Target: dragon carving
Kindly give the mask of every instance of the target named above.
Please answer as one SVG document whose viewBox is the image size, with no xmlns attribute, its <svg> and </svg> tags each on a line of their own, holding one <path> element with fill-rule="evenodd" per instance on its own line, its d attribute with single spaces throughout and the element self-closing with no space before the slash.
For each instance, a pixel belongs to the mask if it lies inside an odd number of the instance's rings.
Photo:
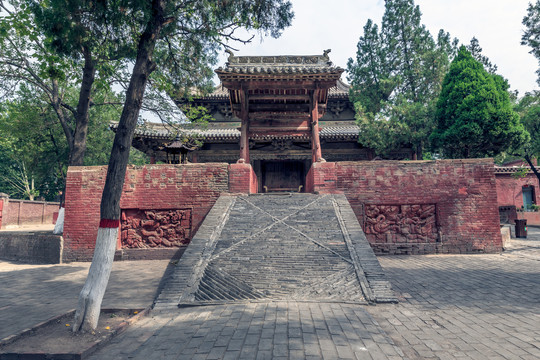
<svg viewBox="0 0 540 360">
<path fill-rule="evenodd" d="M 438 239 L 438 231 L 436 221 L 436 208 L 435 204 L 426 204 L 422 205 L 365 205 L 364 228 L 364 232 L 370 241 L 379 242 L 393 242 L 416 243 L 436 242 Z"/>
<path fill-rule="evenodd" d="M 179 247 L 187 244 L 190 240 L 191 224 L 191 209 L 173 209 L 171 210 L 124 210 L 122 214 L 122 227 L 121 236 L 122 248 L 164 248 Z"/>
</svg>

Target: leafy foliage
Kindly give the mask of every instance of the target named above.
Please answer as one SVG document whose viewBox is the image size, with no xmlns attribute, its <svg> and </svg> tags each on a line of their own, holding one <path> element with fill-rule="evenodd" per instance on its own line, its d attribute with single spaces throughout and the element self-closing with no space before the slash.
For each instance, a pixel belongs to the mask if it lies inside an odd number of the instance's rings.
<svg viewBox="0 0 540 360">
<path fill-rule="evenodd" d="M 48 107 L 32 96 L 32 90 L 23 86 L 20 90 L 20 97 L 13 101 L 4 103 L 2 113 L 0 117 L 0 136 L 3 140 L 0 161 L 0 167 L 8 170 L 3 173 L 0 182 L 0 191 L 8 193 L 11 197 L 27 199 L 32 195 L 40 195 L 49 200 L 53 200 L 63 184 L 64 165 L 67 159 L 67 145 L 61 129 L 56 122 L 55 115 Z M 36 193 L 30 194 L 27 190 L 31 181 L 36 183 Z"/>
<path fill-rule="evenodd" d="M 537 0 L 536 3 L 529 3 L 527 11 L 527 15 L 524 17 L 522 22 L 526 29 L 525 30 L 522 36 L 521 43 L 523 45 L 529 46 L 531 48 L 530 53 L 534 55 L 540 63 L 540 0 Z M 538 74 L 537 83 L 540 84 L 540 66 L 536 73 Z"/>
<path fill-rule="evenodd" d="M 349 79 L 354 90 L 356 91 L 351 92 L 351 100 L 355 103 L 359 103 L 364 111 L 368 114 L 374 115 L 380 111 L 383 104 L 389 100 L 390 96 L 396 85 L 396 79 L 392 77 L 390 65 L 388 62 L 388 49 L 385 45 L 383 35 L 378 31 L 378 26 L 370 18 L 364 27 L 364 34 L 359 40 L 357 47 L 356 63 L 351 57 L 348 61 Z"/>
<path fill-rule="evenodd" d="M 386 154 L 401 147 L 413 147 L 419 159 L 434 127 L 433 118 L 435 104 L 443 77 L 447 70 L 451 54 L 455 51 L 456 40 L 452 41 L 449 34 L 441 30 L 436 41 L 421 22 L 421 13 L 419 7 L 415 5 L 413 0 L 387 0 L 381 30 L 369 19 L 364 28 L 364 34 L 358 42 L 356 60 L 348 59 L 349 80 L 352 86 L 350 99 L 355 102 L 358 123 L 361 129 L 359 140 L 363 145 L 373 148 L 379 154 Z"/>
<path fill-rule="evenodd" d="M 540 93 L 536 91 L 534 92 L 526 93 L 520 100 L 514 109 L 519 115 L 522 123 L 531 136 L 530 141 L 525 147 L 526 147 L 531 156 L 540 157 Z"/>
<path fill-rule="evenodd" d="M 473 37 L 470 42 L 470 43 L 466 48 L 476 60 L 480 62 L 488 72 L 492 74 L 496 74 L 498 69 L 497 65 L 493 64 L 489 59 L 489 58 L 482 54 L 482 48 L 480 47 L 478 39 L 475 37 Z"/>
<path fill-rule="evenodd" d="M 436 110 L 437 127 L 431 137 L 435 148 L 440 150 L 445 158 L 467 158 L 493 156 L 504 150 L 520 148 L 530 137 L 519 120 L 519 115 L 513 111 L 508 92 L 509 85 L 501 76 L 488 73 L 479 61 L 475 60 L 467 49 L 463 45 L 459 50 L 456 58 L 452 61 L 449 72 L 445 77 Z"/>
<path fill-rule="evenodd" d="M 531 136 L 530 141 L 517 151 L 512 153 L 511 155 L 521 157 L 525 159 L 538 179 L 540 184 L 540 173 L 533 163 L 532 158 L 536 157 L 537 160 L 540 156 L 540 93 L 536 90 L 535 92 L 527 93 L 521 98 L 515 108 L 519 115 L 522 123 Z"/>
<path fill-rule="evenodd" d="M 56 115 L 42 94 L 31 87 L 22 84 L 17 93 L 14 100 L 2 102 L 0 117 L 0 191 L 7 193 L 13 198 L 19 198 L 26 199 L 30 197 L 26 185 L 31 188 L 32 179 L 35 184 L 35 191 L 33 195 L 42 197 L 46 200 L 58 200 L 58 193 L 63 190 L 69 155 L 69 148 L 61 126 L 58 122 Z M 84 165 L 102 165 L 107 164 L 114 134 L 109 128 L 109 121 L 119 117 L 119 109 L 107 106 L 95 106 L 90 109 L 88 144 Z M 129 163 L 148 163 L 146 156 L 133 148 Z M 66 98 L 77 97 L 77 89 L 67 89 Z M 105 97 L 111 98 L 112 95 L 97 93 L 94 97 L 99 100 Z"/>
</svg>

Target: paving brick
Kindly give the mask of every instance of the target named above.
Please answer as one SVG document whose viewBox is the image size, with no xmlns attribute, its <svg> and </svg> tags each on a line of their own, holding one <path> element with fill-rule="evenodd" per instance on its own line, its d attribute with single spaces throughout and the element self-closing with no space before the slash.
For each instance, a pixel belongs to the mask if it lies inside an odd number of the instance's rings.
<svg viewBox="0 0 540 360">
<path fill-rule="evenodd" d="M 540 298 L 539 277 L 538 264 L 540 260 L 540 247 L 533 238 L 526 252 L 536 254 L 536 258 L 518 257 L 516 252 L 503 255 L 461 256 L 442 256 L 386 257 L 379 258 L 402 301 L 399 305 L 367 308 L 382 328 L 400 347 L 405 354 L 412 353 L 424 358 L 440 358 L 461 357 L 479 359 L 489 359 L 493 358 L 512 359 L 527 356 L 526 348 L 533 349 L 540 333 L 540 326 L 529 321 L 537 316 L 537 303 L 534 299 Z M 540 229 L 537 241 L 540 245 Z"/>
<path fill-rule="evenodd" d="M 255 303 L 241 302 L 158 310 L 133 325 L 89 359 L 96 360 L 125 358 L 144 360 L 152 359 L 231 358 L 254 359 L 258 357 L 301 359 L 337 359 L 340 355 L 349 357 L 348 348 L 357 359 L 449 359 L 539 359 L 540 325 L 538 319 L 538 300 L 540 296 L 540 251 L 534 250 L 536 240 L 531 240 L 532 246 L 527 247 L 527 254 L 537 254 L 535 258 L 520 256 L 518 250 L 500 255 L 487 255 L 380 257 L 381 264 L 397 291 L 401 303 L 372 306 L 334 302 L 275 301 L 268 298 Z M 35 321 L 41 309 L 58 304 L 61 309 L 65 304 L 63 297 L 75 298 L 81 287 L 71 292 L 71 286 L 88 268 L 77 264 L 47 267 L 0 262 L 0 303 L 4 301 L 12 286 L 18 289 L 21 302 L 20 307 L 13 305 L 0 309 L 0 321 Z M 114 263 L 114 269 L 141 286 L 131 292 L 134 300 L 151 303 L 152 297 L 136 297 L 136 293 L 154 293 L 159 279 L 152 264 L 142 263 Z M 122 286 L 131 291 L 131 287 L 121 282 L 122 276 L 113 277 L 107 296 L 121 295 Z M 40 287 L 40 282 L 54 284 L 51 275 L 63 286 L 57 287 L 58 293 L 48 293 L 46 298 L 34 292 L 47 291 Z M 24 287 L 18 285 L 19 276 L 26 282 Z"/>
</svg>

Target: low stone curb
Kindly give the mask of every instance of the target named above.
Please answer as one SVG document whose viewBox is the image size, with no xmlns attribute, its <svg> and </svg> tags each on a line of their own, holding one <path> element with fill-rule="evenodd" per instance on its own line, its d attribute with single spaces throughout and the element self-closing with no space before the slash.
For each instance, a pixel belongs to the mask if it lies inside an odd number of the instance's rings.
<svg viewBox="0 0 540 360">
<path fill-rule="evenodd" d="M 298 303 L 321 303 L 321 301 L 316 299 L 312 300 L 293 299 L 281 298 L 277 299 L 266 298 L 258 300 L 254 299 L 248 300 L 235 300 L 213 301 L 205 301 L 183 302 L 178 304 L 177 306 L 179 309 L 195 307 L 214 306 L 226 305 L 241 304 L 257 304 L 274 303 L 285 302 L 290 301 Z M 332 304 L 359 305 L 364 306 L 376 306 L 376 303 L 369 303 L 366 301 L 356 301 L 334 300 L 330 299 L 322 301 L 325 303 Z M 166 309 L 152 310 L 153 313 L 160 312 L 172 312 L 171 307 Z"/>
<path fill-rule="evenodd" d="M 107 334 L 97 341 L 87 349 L 81 349 L 80 352 L 74 353 L 48 354 L 50 353 L 0 353 L 0 360 L 48 360 L 52 359 L 59 360 L 84 360 L 107 344 L 114 338 L 127 330 L 127 328 L 150 313 L 152 307 L 147 307 L 118 325 L 114 330 Z M 75 310 L 71 310 L 63 314 L 53 317 L 30 328 L 0 340 L 0 352 L 2 347 L 13 343 L 26 336 L 30 333 L 39 329 L 65 316 L 74 315 Z M 139 311 L 136 309 L 102 309 L 102 313 L 112 313 L 117 311 L 128 310 Z"/>
</svg>

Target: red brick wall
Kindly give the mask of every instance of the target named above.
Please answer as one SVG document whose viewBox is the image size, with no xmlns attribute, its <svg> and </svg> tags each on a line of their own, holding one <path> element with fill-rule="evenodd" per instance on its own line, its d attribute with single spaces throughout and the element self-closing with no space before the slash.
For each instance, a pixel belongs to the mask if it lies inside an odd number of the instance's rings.
<svg viewBox="0 0 540 360">
<path fill-rule="evenodd" d="M 326 163 L 314 164 L 310 172 L 309 182 L 313 190 L 323 193 L 341 191 L 346 195 L 361 224 L 366 228 L 366 217 L 364 213 L 367 205 L 393 205 L 400 209 L 411 209 L 410 205 L 420 205 L 420 208 L 435 206 L 434 232 L 438 232 L 437 240 L 427 240 L 423 242 L 417 239 L 411 242 L 392 225 L 388 227 L 386 237 L 367 235 L 374 250 L 378 253 L 452 253 L 497 252 L 501 250 L 502 243 L 501 239 L 493 162 L 489 159 L 471 159 L 466 160 L 416 161 L 382 161 Z"/>
<path fill-rule="evenodd" d="M 307 176 L 306 181 L 306 192 L 333 193 L 337 192 L 337 183 L 336 164 L 339 163 L 331 162 L 324 162 L 320 163 L 314 163 L 310 169 Z"/>
<path fill-rule="evenodd" d="M 177 209 L 184 208 L 192 209 L 192 227 L 191 234 L 195 233 L 206 215 L 221 193 L 228 191 L 228 164 L 207 163 L 205 164 L 170 165 L 149 165 L 141 167 L 129 167 L 127 173 L 120 205 L 122 209 Z M 64 227 L 64 260 L 68 261 L 83 260 L 89 260 L 92 256 L 99 222 L 101 197 L 106 175 L 106 167 L 71 167 L 68 172 L 66 183 L 66 215 Z"/>
<path fill-rule="evenodd" d="M 534 187 L 535 203 L 540 206 L 540 191 L 538 179 L 533 173 L 529 174 L 522 178 L 513 178 L 511 173 L 498 173 L 496 176 L 496 183 L 498 206 L 514 206 L 519 210 L 524 205 L 522 188 L 525 186 Z M 540 225 L 540 212 L 518 212 L 516 216 L 520 219 L 527 219 L 527 225 Z M 511 223 L 513 223 L 511 218 Z"/>
<path fill-rule="evenodd" d="M 536 204 L 540 204 L 540 191 L 537 177 L 533 174 L 529 174 L 525 177 L 521 178 L 515 178 L 510 175 L 512 174 L 496 174 L 496 185 L 498 202 L 499 206 L 515 206 L 519 209 L 523 206 L 522 187 L 525 186 L 533 186 L 536 199 Z"/>
<path fill-rule="evenodd" d="M 393 161 L 318 163 L 313 165 L 306 181 L 308 191 L 317 191 L 321 193 L 345 193 L 361 224 L 365 227 L 366 218 L 365 211 L 374 207 L 399 209 L 400 215 L 424 211 L 422 227 L 413 219 L 404 219 L 413 223 L 389 226 L 388 235 L 366 233 L 375 251 L 379 253 L 451 253 L 496 252 L 501 250 L 501 240 L 493 163 L 488 159 L 468 160 L 420 161 L 407 162 Z M 256 192 L 256 178 L 249 164 L 208 164 L 150 165 L 142 167 L 132 167 L 128 171 L 120 205 L 122 209 L 192 209 L 193 222 L 191 234 L 194 234 L 220 194 L 224 192 L 241 193 Z M 106 167 L 75 167 L 69 169 L 67 178 L 66 205 L 66 217 L 64 229 L 64 260 L 88 260 L 92 256 L 99 220 L 99 206 L 106 173 Z M 410 237 L 408 231 L 416 235 Z"/>
<path fill-rule="evenodd" d="M 59 210 L 59 203 L 53 202 L 36 201 L 12 199 L 0 199 L 0 228 L 13 227 L 19 227 L 43 224 L 53 224 L 53 214 Z"/>
<path fill-rule="evenodd" d="M 518 212 L 517 214 L 517 218 L 519 219 L 523 219 L 527 220 L 527 225 L 529 225 L 540 226 L 540 212 L 536 211 L 534 212 Z"/>
<path fill-rule="evenodd" d="M 232 193 L 257 193 L 258 186 L 257 177 L 251 165 L 244 163 L 229 164 L 229 191 Z"/>
</svg>

